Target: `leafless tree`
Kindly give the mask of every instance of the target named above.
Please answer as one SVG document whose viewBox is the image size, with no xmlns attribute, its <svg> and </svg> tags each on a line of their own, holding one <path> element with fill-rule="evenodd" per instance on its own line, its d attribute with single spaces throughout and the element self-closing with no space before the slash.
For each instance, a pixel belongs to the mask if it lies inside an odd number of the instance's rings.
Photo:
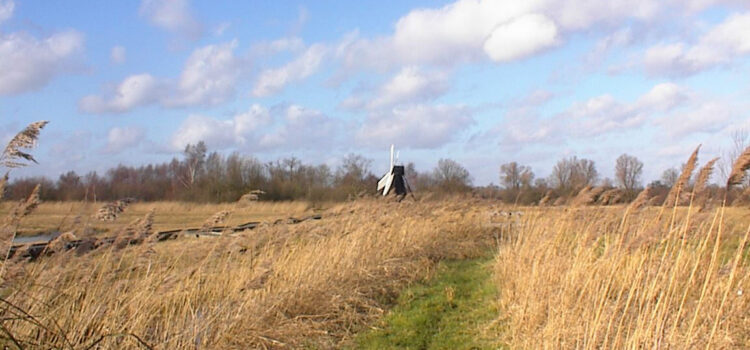
<svg viewBox="0 0 750 350">
<path fill-rule="evenodd" d="M 680 171 L 677 169 L 673 167 L 673 168 L 666 169 L 662 174 L 661 176 L 661 180 L 662 184 L 669 188 L 673 187 L 676 183 L 680 175 Z"/>
<path fill-rule="evenodd" d="M 629 193 L 633 193 L 642 184 L 640 183 L 643 167 L 643 163 L 635 157 L 627 154 L 623 154 L 616 159 L 615 175 L 618 186 L 622 188 Z"/>
<path fill-rule="evenodd" d="M 464 167 L 455 161 L 450 159 L 440 159 L 436 167 L 433 171 L 436 184 L 440 189 L 446 192 L 460 192 L 469 190 L 472 182 L 470 174 Z"/>
<path fill-rule="evenodd" d="M 598 178 L 598 173 L 596 169 L 594 161 L 586 159 L 579 159 L 573 155 L 573 157 L 561 159 L 556 163 L 550 176 L 550 183 L 562 194 L 568 194 L 575 192 L 588 185 L 593 185 Z"/>
<path fill-rule="evenodd" d="M 516 162 L 512 162 L 501 165 L 500 170 L 500 183 L 507 189 L 519 191 L 523 187 L 530 186 L 534 178 L 534 174 L 530 167 L 524 165 L 520 165 Z"/>
</svg>

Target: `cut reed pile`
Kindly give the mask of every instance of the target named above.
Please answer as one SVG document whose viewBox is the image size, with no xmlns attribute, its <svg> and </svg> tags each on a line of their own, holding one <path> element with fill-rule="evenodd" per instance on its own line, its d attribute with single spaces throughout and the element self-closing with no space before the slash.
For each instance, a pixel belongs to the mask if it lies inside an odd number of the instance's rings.
<svg viewBox="0 0 750 350">
<path fill-rule="evenodd" d="M 52 348 L 87 348 L 91 346 L 123 349 L 147 346 L 160 349 L 283 348 L 333 348 L 367 323 L 382 315 L 385 305 L 404 284 L 427 277 L 438 259 L 472 257 L 485 253 L 491 243 L 491 234 L 478 226 L 486 209 L 466 202 L 401 204 L 376 201 L 361 201 L 334 207 L 324 214 L 324 219 L 292 225 L 265 225 L 239 236 L 225 236 L 209 239 L 184 239 L 152 245 L 130 246 L 120 250 L 111 245 L 78 258 L 62 253 L 35 262 L 10 266 L 2 285 L 5 304 L 0 307 L 0 322 L 6 338 L 26 346 Z"/>
<path fill-rule="evenodd" d="M 556 215 L 529 215 L 524 218 L 524 224 L 511 243 L 500 248 L 496 266 L 496 276 L 501 294 L 501 316 L 497 321 L 506 323 L 508 331 L 504 340 L 514 349 L 548 349 L 743 348 L 750 348 L 750 329 L 747 316 L 750 312 L 750 271 L 746 248 L 749 229 L 740 208 L 718 208 L 714 212 L 697 214 L 695 207 L 675 210 L 672 217 L 659 216 L 657 208 L 636 213 L 623 208 L 614 211 L 603 208 L 583 208 Z"/>
</svg>

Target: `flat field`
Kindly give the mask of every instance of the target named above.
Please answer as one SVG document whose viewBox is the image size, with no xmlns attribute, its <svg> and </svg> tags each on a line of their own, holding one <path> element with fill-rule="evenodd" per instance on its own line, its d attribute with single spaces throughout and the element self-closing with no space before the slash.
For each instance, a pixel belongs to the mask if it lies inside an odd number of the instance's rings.
<svg viewBox="0 0 750 350">
<path fill-rule="evenodd" d="M 252 221 L 263 222 L 310 215 L 322 208 L 303 201 L 293 202 L 261 202 L 206 204 L 179 202 L 164 202 L 132 203 L 113 221 L 96 220 L 96 213 L 106 202 L 44 202 L 24 220 L 18 231 L 18 236 L 26 236 L 41 233 L 79 229 L 84 226 L 98 233 L 111 233 L 154 210 L 153 227 L 155 231 L 199 227 L 215 213 L 226 210 L 232 211 L 224 224 L 236 225 Z M 16 207 L 17 203 L 3 202 L 0 205 L 0 216 L 4 217 Z"/>
<path fill-rule="evenodd" d="M 343 348 L 446 349 L 450 348 L 573 349 L 626 348 L 718 348 L 741 349 L 750 347 L 750 260 L 747 247 L 750 209 L 720 207 L 711 209 L 646 207 L 635 211 L 623 206 L 601 207 L 511 207 L 479 199 L 454 198 L 430 202 L 393 202 L 367 199 L 331 205 L 320 213 L 324 218 L 292 225 L 270 222 L 251 231 L 205 239 L 186 238 L 133 245 L 106 245 L 81 255 L 66 250 L 32 261 L 7 261 L 1 283 L 0 341 L 12 347 L 85 349 L 90 348 L 216 349 L 235 348 L 322 349 Z M 198 225 L 215 211 L 234 206 L 208 206 L 202 209 L 175 203 L 157 205 L 154 220 L 173 211 L 193 210 L 189 220 L 183 212 L 162 220 L 163 227 L 185 223 Z M 312 212 L 307 203 L 261 204 L 236 222 L 288 217 Z M 117 219 L 123 224 L 150 210 L 148 203 L 131 206 L 140 211 Z"/>
</svg>

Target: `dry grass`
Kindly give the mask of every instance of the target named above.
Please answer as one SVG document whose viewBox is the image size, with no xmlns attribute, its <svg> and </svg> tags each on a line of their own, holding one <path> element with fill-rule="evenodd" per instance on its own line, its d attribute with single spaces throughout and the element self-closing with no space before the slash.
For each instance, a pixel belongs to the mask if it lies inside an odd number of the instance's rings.
<svg viewBox="0 0 750 350">
<path fill-rule="evenodd" d="M 556 349 L 731 348 L 750 348 L 750 300 L 746 294 L 750 289 L 750 271 L 745 247 L 748 235 L 747 211 L 739 208 L 720 208 L 711 213 L 697 213 L 695 208 L 675 208 L 671 217 L 659 214 L 656 208 L 634 214 L 625 208 L 584 208 L 555 213 L 545 212 L 525 216 L 522 227 L 510 243 L 500 248 L 496 266 L 496 276 L 501 294 L 501 315 L 498 320 L 507 326 L 506 340 L 513 349 Z"/>
<path fill-rule="evenodd" d="M 1 324 L 8 330 L 0 332 L 29 347 L 86 348 L 95 344 L 104 348 L 128 349 L 149 346 L 157 349 L 286 348 L 333 348 L 369 322 L 381 316 L 386 305 L 405 284 L 427 277 L 437 261 L 446 258 L 474 257 L 485 252 L 493 240 L 490 232 L 480 227 L 487 208 L 477 202 L 437 203 L 394 203 L 367 200 L 335 206 L 326 212 L 322 221 L 308 221 L 295 225 L 265 225 L 237 236 L 210 238 L 185 238 L 170 242 L 126 247 L 120 251 L 111 246 L 74 258 L 74 252 L 58 254 L 34 262 L 9 266 L 2 285 L 3 300 L 8 303 L 0 307 Z M 154 219 L 170 205 L 172 209 L 187 208 L 177 204 L 163 204 Z M 200 216 L 202 221 L 208 216 L 204 207 Z M 213 205 L 211 212 L 225 209 Z M 287 210 L 299 204 L 284 204 Z M 268 207 L 269 212 L 278 212 L 278 208 Z"/>
<path fill-rule="evenodd" d="M 24 219 L 23 223 L 19 228 L 19 236 L 34 234 L 39 232 L 62 231 L 77 229 L 80 236 L 81 227 L 87 226 L 91 231 L 105 233 L 114 233 L 129 223 L 144 216 L 153 209 L 154 213 L 153 229 L 158 231 L 191 227 L 199 228 L 211 215 L 224 210 L 233 210 L 233 213 L 224 224 L 231 225 L 236 225 L 251 221 L 271 221 L 287 218 L 291 216 L 302 216 L 311 214 L 313 209 L 308 202 L 268 202 L 209 204 L 202 204 L 179 202 L 169 202 L 133 203 L 126 207 L 123 212 L 118 214 L 116 219 L 110 222 L 100 221 L 95 217 L 102 204 L 78 202 L 42 202 L 34 212 Z M 4 217 L 16 209 L 18 203 L 8 202 L 0 202 L 0 217 Z"/>
</svg>

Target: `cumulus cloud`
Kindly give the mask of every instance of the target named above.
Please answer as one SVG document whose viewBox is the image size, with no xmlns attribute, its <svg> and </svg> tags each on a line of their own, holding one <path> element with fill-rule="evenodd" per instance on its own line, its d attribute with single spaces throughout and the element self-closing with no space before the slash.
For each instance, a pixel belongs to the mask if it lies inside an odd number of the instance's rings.
<svg viewBox="0 0 750 350">
<path fill-rule="evenodd" d="M 107 143 L 104 149 L 104 153 L 109 153 L 113 154 L 122 152 L 126 149 L 137 146 L 143 139 L 145 135 L 145 130 L 139 127 L 114 127 L 109 130 L 107 137 Z"/>
<path fill-rule="evenodd" d="M 750 13 L 743 13 L 729 15 L 724 21 L 718 24 L 702 35 L 694 45 L 689 45 L 682 43 L 660 44 L 647 49 L 643 59 L 645 68 L 650 74 L 659 75 L 684 76 L 694 74 L 720 65 L 729 64 L 739 57 L 750 54 Z"/>
<path fill-rule="evenodd" d="M 521 60 L 561 44 L 569 34 L 590 29 L 598 25 L 615 26 L 629 20 L 648 21 L 654 19 L 665 6 L 659 0 L 609 1 L 585 0 L 539 0 L 523 1 L 459 0 L 439 8 L 415 9 L 398 20 L 391 35 L 371 38 L 361 37 L 357 31 L 343 37 L 335 53 L 347 69 L 359 67 L 386 69 L 401 65 L 419 65 L 428 64 L 451 65 L 487 59 L 500 63 Z"/>
<path fill-rule="evenodd" d="M 167 105 L 184 106 L 210 104 L 215 104 L 223 102 L 234 95 L 237 80 L 242 74 L 244 63 L 233 54 L 237 46 L 237 40 L 228 43 L 206 46 L 195 50 L 187 60 L 176 88 L 176 96 L 167 101 Z"/>
<path fill-rule="evenodd" d="M 230 99 L 235 93 L 235 86 L 247 69 L 245 62 L 233 53 L 237 46 L 236 40 L 228 43 L 203 46 L 193 51 L 186 61 L 178 81 L 174 82 L 167 79 L 160 79 L 145 73 L 127 77 L 110 92 L 106 92 L 100 95 L 90 95 L 83 98 L 79 101 L 79 109 L 84 112 L 91 113 L 123 113 L 128 112 L 137 107 L 155 104 L 170 108 L 203 105 L 214 105 Z"/>
<path fill-rule="evenodd" d="M 127 112 L 136 107 L 151 104 L 159 101 L 163 96 L 163 86 L 165 85 L 152 76 L 144 73 L 131 76 L 128 77 L 122 82 L 109 94 L 105 97 L 94 95 L 89 95 L 81 99 L 77 105 L 82 112 L 100 114 L 107 113 L 122 113 Z"/>
<path fill-rule="evenodd" d="M 688 109 L 680 113 L 676 113 L 668 116 L 662 119 L 658 123 L 669 136 L 676 137 L 682 137 L 689 134 L 696 133 L 714 133 L 724 129 L 735 116 L 743 114 L 742 112 L 735 111 L 730 105 L 725 102 L 705 100 L 694 104 Z"/>
<path fill-rule="evenodd" d="M 6 21 L 12 17 L 14 11 L 15 5 L 15 3 L 11 0 L 0 0 L 0 24 L 5 21 Z"/>
<path fill-rule="evenodd" d="M 117 45 L 119 46 L 115 46 L 111 49 L 110 58 L 111 62 L 117 64 L 121 64 L 125 62 L 126 60 L 126 49 L 122 46 Z"/>
<path fill-rule="evenodd" d="M 405 147 L 430 149 L 439 147 L 453 140 L 475 122 L 468 107 L 462 106 L 440 105 L 433 106 L 427 105 L 412 105 L 404 107 L 398 107 L 386 112 L 376 112 L 369 115 L 357 133 L 357 141 L 363 145 L 379 147 L 393 143 L 399 143 Z"/>
<path fill-rule="evenodd" d="M 54 34 L 42 40 L 22 32 L 6 34 L 0 33 L 0 95 L 14 95 L 38 89 L 46 85 L 56 76 L 72 69 L 77 55 L 83 51 L 84 39 L 81 33 L 72 30 Z"/>
<path fill-rule="evenodd" d="M 140 15 L 148 19 L 151 24 L 171 32 L 180 34 L 188 38 L 196 39 L 202 35 L 203 29 L 201 24 L 194 16 L 187 0 L 142 0 L 139 11 Z"/>
<path fill-rule="evenodd" d="M 496 27 L 484 43 L 483 47 L 485 52 L 493 61 L 500 62 L 505 62 L 518 60 L 529 56 L 550 47 L 554 46 L 558 40 L 558 31 L 555 23 L 545 16 L 540 14 L 526 14 Z"/>
<path fill-rule="evenodd" d="M 257 97 L 266 97 L 277 93 L 281 91 L 290 83 L 301 80 L 311 75 L 317 71 L 327 51 L 326 47 L 321 44 L 314 44 L 308 48 L 298 57 L 292 61 L 281 67 L 273 69 L 268 69 L 261 72 L 255 84 L 252 94 Z"/>
<path fill-rule="evenodd" d="M 447 75 L 441 72 L 425 72 L 418 67 L 414 66 L 409 66 L 402 69 L 378 89 L 374 98 L 368 105 L 369 108 L 377 108 L 385 106 L 391 106 L 404 103 L 409 103 L 420 102 L 434 99 L 444 94 L 449 88 L 449 84 Z"/>
<path fill-rule="evenodd" d="M 272 118 L 268 109 L 257 104 L 250 107 L 248 111 L 234 115 L 231 119 L 225 120 L 194 114 L 185 119 L 171 138 L 171 145 L 173 149 L 178 150 L 184 149 L 187 144 L 194 144 L 203 141 L 213 148 L 226 148 L 234 146 L 257 143 L 258 136 L 254 132 L 272 123 Z"/>
<path fill-rule="evenodd" d="M 284 108 L 282 123 L 273 131 L 265 134 L 259 139 L 258 147 L 265 149 L 292 149 L 309 148 L 313 147 L 317 150 L 330 148 L 336 144 L 344 133 L 344 126 L 342 122 L 327 115 L 319 111 L 302 107 L 298 105 L 292 105 Z"/>
</svg>

